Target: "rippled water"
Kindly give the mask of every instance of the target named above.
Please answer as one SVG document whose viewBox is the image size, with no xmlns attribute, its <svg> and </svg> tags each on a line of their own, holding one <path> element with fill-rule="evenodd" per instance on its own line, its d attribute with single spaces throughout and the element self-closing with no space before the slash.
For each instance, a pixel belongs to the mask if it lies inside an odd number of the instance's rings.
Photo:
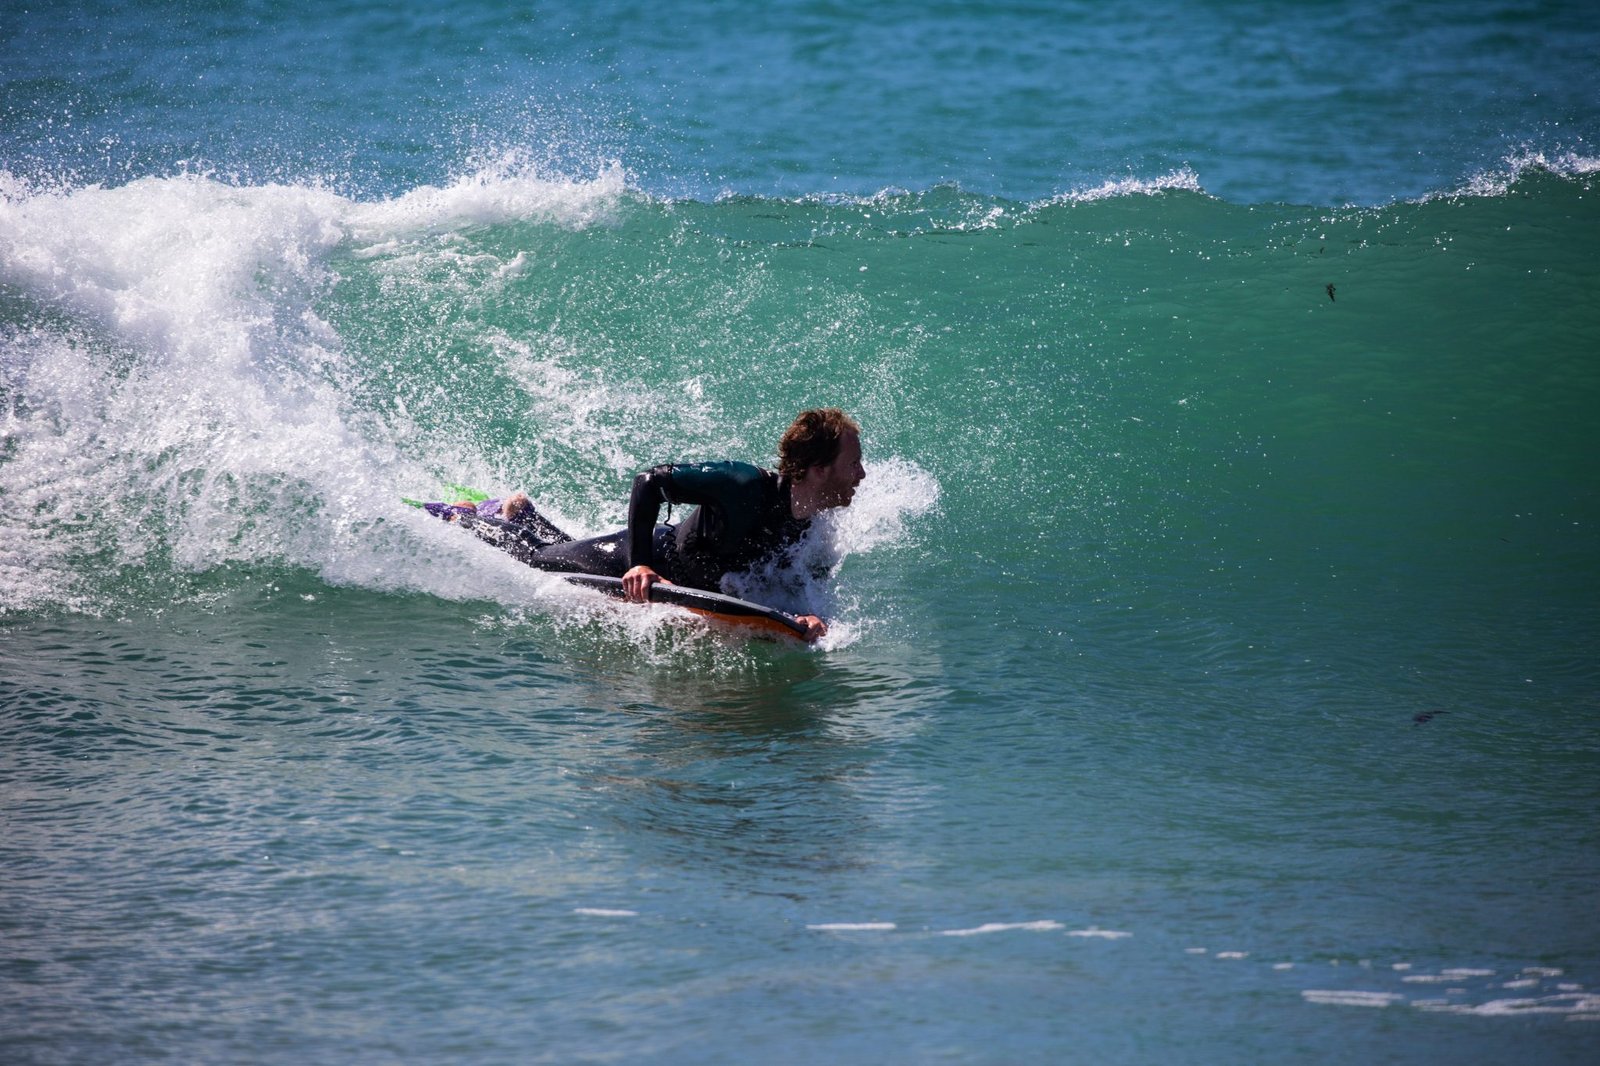
<svg viewBox="0 0 1600 1066">
<path fill-rule="evenodd" d="M 1597 401 L 1594 17 L 1579 5 L 1488 3 L 1299 10 L 1268 3 L 850 10 L 822 3 L 521 10 L 483 2 L 413 16 L 342 4 L 303 13 L 269 6 L 32 8 L 0 22 L 0 958 L 0 1057 L 9 1062 L 692 1062 L 1333 1061 L 1592 1062 L 1598 1045 L 1600 570 Z M 822 585 L 749 580 L 738 591 L 831 617 L 821 648 L 746 640 L 665 608 L 627 609 L 534 573 L 400 502 L 469 487 L 526 490 L 574 532 L 616 529 L 633 472 L 666 459 L 762 460 L 796 408 L 841 403 L 862 419 L 868 476 L 856 503 L 808 546 L 835 571 Z"/>
</svg>

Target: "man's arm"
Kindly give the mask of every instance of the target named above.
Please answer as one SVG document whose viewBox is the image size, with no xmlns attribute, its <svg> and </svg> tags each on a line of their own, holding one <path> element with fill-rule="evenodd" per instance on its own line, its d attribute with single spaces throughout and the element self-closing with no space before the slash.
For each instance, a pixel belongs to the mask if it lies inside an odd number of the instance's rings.
<svg viewBox="0 0 1600 1066">
<path fill-rule="evenodd" d="M 654 569 L 654 530 L 658 520 L 661 504 L 667 501 L 672 467 L 664 463 L 636 475 L 631 492 L 628 511 L 628 533 L 630 568 L 622 577 L 625 597 L 631 602 L 647 602 L 651 585 L 664 580 Z"/>
<path fill-rule="evenodd" d="M 623 577 L 625 595 L 632 601 L 645 602 L 651 584 L 664 580 L 654 569 L 654 532 L 662 503 L 696 505 L 714 510 L 724 522 L 736 527 L 752 518 L 756 509 L 756 498 L 764 473 L 760 468 L 747 463 L 723 462 L 690 464 L 662 464 L 645 471 L 635 478 L 629 504 L 628 535 L 631 568 Z M 737 539 L 738 528 L 730 528 L 729 535 Z"/>
</svg>

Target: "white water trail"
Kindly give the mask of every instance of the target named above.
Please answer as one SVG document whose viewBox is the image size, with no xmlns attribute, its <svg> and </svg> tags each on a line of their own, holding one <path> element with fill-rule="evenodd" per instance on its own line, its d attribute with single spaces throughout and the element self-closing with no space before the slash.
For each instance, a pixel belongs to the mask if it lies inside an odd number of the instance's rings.
<svg viewBox="0 0 1600 1066">
<path fill-rule="evenodd" d="M 478 174 L 443 189 L 421 188 L 389 201 L 364 205 L 315 186 L 237 187 L 202 177 L 144 178 L 116 188 L 34 189 L 0 173 L 0 283 L 30 311 L 0 332 L 0 499 L 0 611 L 54 603 L 81 610 L 97 610 L 107 571 L 140 565 L 162 550 L 179 570 L 202 571 L 230 562 L 277 563 L 311 569 L 330 582 L 470 596 L 505 588 L 505 571 L 487 586 L 476 566 L 406 566 L 425 541 L 429 552 L 457 543 L 400 509 L 397 490 L 430 483 L 425 458 L 401 454 L 381 420 L 350 407 L 341 340 L 316 311 L 328 284 L 327 255 L 354 242 L 403 242 L 442 228 L 527 217 L 575 227 L 595 223 L 624 191 L 619 167 L 588 181 L 548 181 L 529 174 Z"/>
</svg>

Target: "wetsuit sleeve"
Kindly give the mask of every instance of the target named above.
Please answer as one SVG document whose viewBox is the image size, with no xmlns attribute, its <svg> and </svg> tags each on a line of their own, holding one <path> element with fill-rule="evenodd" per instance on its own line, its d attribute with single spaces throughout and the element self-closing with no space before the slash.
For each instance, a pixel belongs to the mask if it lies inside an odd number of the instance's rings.
<svg viewBox="0 0 1600 1066">
<path fill-rule="evenodd" d="M 664 464 L 645 471 L 636 476 L 631 492 L 628 513 L 628 537 L 630 566 L 655 566 L 653 537 L 662 502 L 669 502 L 668 489 L 671 478 L 672 466 Z"/>
<path fill-rule="evenodd" d="M 643 472 L 635 478 L 629 505 L 628 538 L 631 565 L 655 565 L 653 536 L 662 503 L 696 505 L 712 509 L 726 521 L 732 519 L 731 539 L 737 541 L 758 514 L 764 471 L 752 465 L 735 461 L 692 464 L 663 464 Z"/>
</svg>

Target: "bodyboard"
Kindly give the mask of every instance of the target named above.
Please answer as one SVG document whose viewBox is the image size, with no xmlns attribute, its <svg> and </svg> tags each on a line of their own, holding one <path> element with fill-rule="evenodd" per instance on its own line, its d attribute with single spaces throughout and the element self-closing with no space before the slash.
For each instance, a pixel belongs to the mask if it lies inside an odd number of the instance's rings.
<svg viewBox="0 0 1600 1066">
<path fill-rule="evenodd" d="M 662 582 L 651 585 L 649 601 L 679 606 L 707 619 L 803 639 L 807 628 L 792 615 L 767 606 L 718 593 Z M 622 580 L 615 577 L 574 573 L 560 573 L 561 577 L 570 583 L 595 590 L 618 599 L 625 598 Z"/>
<path fill-rule="evenodd" d="M 650 601 L 678 606 L 709 620 L 804 640 L 808 629 L 794 615 L 757 603 L 718 593 L 662 581 L 651 586 Z M 570 583 L 597 591 L 618 599 L 626 599 L 620 577 L 561 571 L 542 567 L 530 554 L 517 550 L 520 543 L 517 537 L 504 535 L 512 527 L 501 519 L 479 516 L 464 516 L 459 525 L 486 542 L 495 545 L 525 564 L 558 575 Z M 468 488 L 451 485 L 459 497 L 471 500 L 487 499 L 486 495 Z M 402 497 L 409 506 L 423 507 L 422 502 Z"/>
</svg>

